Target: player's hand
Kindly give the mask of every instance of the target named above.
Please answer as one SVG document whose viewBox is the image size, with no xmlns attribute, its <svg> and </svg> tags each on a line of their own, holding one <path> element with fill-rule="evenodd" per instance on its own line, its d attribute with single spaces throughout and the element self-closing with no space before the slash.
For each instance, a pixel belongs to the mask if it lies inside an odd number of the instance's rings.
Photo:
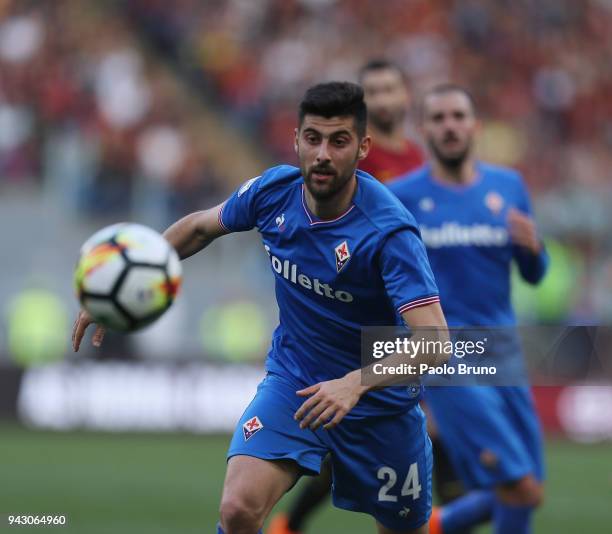
<svg viewBox="0 0 612 534">
<path fill-rule="evenodd" d="M 355 380 L 355 376 L 350 373 L 343 378 L 321 382 L 307 388 L 297 391 L 297 395 L 308 398 L 295 413 L 295 419 L 300 422 L 300 429 L 308 428 L 315 430 L 322 425 L 327 430 L 333 428 L 339 424 L 344 417 L 357 403 L 363 392 L 360 382 Z"/>
<path fill-rule="evenodd" d="M 535 224 L 531 217 L 520 211 L 515 208 L 510 208 L 508 212 L 508 224 L 511 241 L 515 244 L 525 248 L 535 255 L 539 254 L 542 246 L 538 237 Z"/>
<path fill-rule="evenodd" d="M 81 310 L 78 315 L 73 327 L 72 336 L 72 343 L 73 349 L 76 353 L 78 351 L 83 337 L 86 330 L 89 325 L 94 323 L 93 318 L 85 310 Z M 99 347 L 103 340 L 105 332 L 104 327 L 98 325 L 92 337 L 92 343 L 95 347 Z"/>
</svg>

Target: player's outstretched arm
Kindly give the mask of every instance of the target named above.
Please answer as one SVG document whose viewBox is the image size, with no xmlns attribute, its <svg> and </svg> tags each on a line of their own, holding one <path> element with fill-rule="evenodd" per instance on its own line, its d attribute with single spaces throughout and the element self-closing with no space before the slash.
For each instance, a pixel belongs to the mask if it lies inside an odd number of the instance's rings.
<svg viewBox="0 0 612 534">
<path fill-rule="evenodd" d="M 222 205 L 218 205 L 210 209 L 193 213 L 184 217 L 170 226 L 163 235 L 176 250 L 181 259 L 187 258 L 201 250 L 211 243 L 215 239 L 229 232 L 219 223 L 219 216 Z M 94 324 L 93 318 L 85 311 L 81 309 L 73 326 L 72 337 L 72 345 L 75 352 L 79 350 L 84 335 L 89 325 Z M 105 333 L 104 327 L 98 325 L 92 338 L 92 344 L 97 347 L 101 346 Z"/>
<path fill-rule="evenodd" d="M 175 249 L 182 260 L 200 251 L 217 238 L 229 232 L 220 223 L 220 213 L 222 204 L 209 209 L 192 213 L 184 217 L 173 224 L 163 233 L 164 236 Z"/>
</svg>

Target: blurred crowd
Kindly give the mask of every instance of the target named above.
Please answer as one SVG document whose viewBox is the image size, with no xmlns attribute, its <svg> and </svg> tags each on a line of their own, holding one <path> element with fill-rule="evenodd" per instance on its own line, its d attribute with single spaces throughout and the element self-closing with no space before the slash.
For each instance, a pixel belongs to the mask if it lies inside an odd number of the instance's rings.
<svg viewBox="0 0 612 534">
<path fill-rule="evenodd" d="M 148 57 L 133 31 L 116 12 L 106 13 L 103 3 L 62 0 L 56 2 L 0 1 L 0 183 L 40 183 L 64 205 L 85 215 L 103 215 L 113 219 L 135 212 L 146 219 L 149 212 L 166 213 L 159 223 L 164 224 L 175 215 L 201 206 L 203 198 L 219 195 L 219 177 L 208 163 L 207 145 L 200 141 L 193 108 L 184 99 L 174 77 L 155 60 Z"/>
<path fill-rule="evenodd" d="M 121 0 L 110 1 L 58 0 L 51 2 L 4 0 L 0 2 L 0 185 L 34 185 L 80 216 L 130 217 L 159 227 L 188 211 L 210 205 L 227 194 L 241 177 L 228 177 L 209 142 L 218 132 L 205 130 L 197 119 L 203 106 L 216 112 L 269 161 L 294 161 L 291 135 L 296 119 L 296 102 L 309 84 L 328 79 L 354 79 L 361 64 L 374 57 L 387 57 L 405 70 L 415 96 L 433 83 L 451 80 L 465 84 L 474 94 L 483 123 L 479 153 L 486 159 L 520 168 L 529 184 L 543 233 L 549 237 L 556 270 L 542 293 L 521 298 L 539 303 L 537 321 L 612 321 L 612 242 L 608 230 L 612 225 L 612 42 L 612 2 L 608 0 L 280 0 Z M 415 116 L 406 130 L 415 133 Z"/>
</svg>

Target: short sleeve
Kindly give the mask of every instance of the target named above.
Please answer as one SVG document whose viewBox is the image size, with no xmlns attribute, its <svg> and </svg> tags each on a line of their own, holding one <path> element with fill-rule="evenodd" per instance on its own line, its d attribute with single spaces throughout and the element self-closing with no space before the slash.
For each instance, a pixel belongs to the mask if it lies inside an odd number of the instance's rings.
<svg viewBox="0 0 612 534">
<path fill-rule="evenodd" d="M 416 230 L 406 228 L 392 234 L 387 238 L 382 247 L 379 259 L 381 272 L 387 292 L 397 312 L 401 314 L 413 308 L 434 303 L 439 301 L 438 289 L 429 264 L 425 247 Z"/>
<path fill-rule="evenodd" d="M 237 190 L 231 195 L 223 205 L 219 213 L 219 222 L 222 227 L 229 232 L 240 232 L 250 230 L 257 225 L 257 204 L 256 200 L 259 189 L 260 175 L 247 181 Z"/>
</svg>

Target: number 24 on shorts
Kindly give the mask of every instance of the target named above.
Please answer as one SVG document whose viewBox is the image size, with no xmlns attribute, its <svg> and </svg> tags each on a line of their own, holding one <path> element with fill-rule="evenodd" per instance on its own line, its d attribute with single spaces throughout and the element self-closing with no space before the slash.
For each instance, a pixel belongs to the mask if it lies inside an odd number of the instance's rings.
<svg viewBox="0 0 612 534">
<path fill-rule="evenodd" d="M 377 478 L 386 482 L 380 489 L 378 495 L 378 500 L 382 502 L 397 502 L 398 498 L 396 495 L 389 494 L 397 482 L 397 473 L 393 468 L 385 466 L 378 469 Z M 414 501 L 419 498 L 421 490 L 421 485 L 419 484 L 418 463 L 412 463 L 409 468 L 406 478 L 401 489 L 401 496 L 411 496 Z"/>
</svg>

